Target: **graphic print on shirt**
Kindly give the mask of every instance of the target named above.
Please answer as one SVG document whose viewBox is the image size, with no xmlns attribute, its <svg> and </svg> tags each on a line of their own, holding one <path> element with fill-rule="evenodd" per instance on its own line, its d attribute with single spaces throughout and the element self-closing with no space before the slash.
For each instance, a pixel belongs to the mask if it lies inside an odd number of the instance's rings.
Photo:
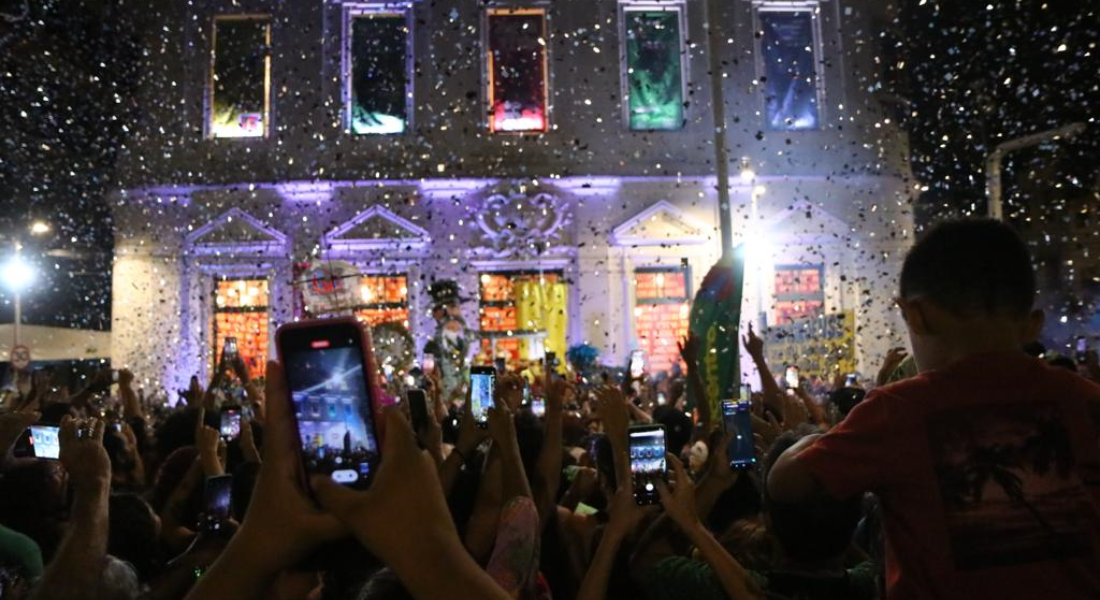
<svg viewBox="0 0 1100 600">
<path fill-rule="evenodd" d="M 951 410 L 929 416 L 928 435 L 934 468 L 940 491 L 955 567 L 963 571 L 1024 564 L 1054 558 L 1063 559 L 1088 557 L 1093 551 L 1088 533 L 1080 524 L 1088 520 L 1089 495 L 1080 479 L 1072 444 L 1058 405 L 1052 404 L 992 404 Z"/>
</svg>

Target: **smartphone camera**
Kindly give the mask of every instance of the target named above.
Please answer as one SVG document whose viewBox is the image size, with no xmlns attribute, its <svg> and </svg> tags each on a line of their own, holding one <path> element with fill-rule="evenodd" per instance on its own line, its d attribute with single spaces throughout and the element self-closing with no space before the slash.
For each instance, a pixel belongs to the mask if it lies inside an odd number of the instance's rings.
<svg viewBox="0 0 1100 600">
<path fill-rule="evenodd" d="M 630 465 L 634 483 L 634 497 L 637 505 L 650 505 L 659 503 L 659 495 L 656 483 L 666 479 L 666 448 L 664 427 L 660 425 L 649 425 L 629 428 L 629 441 Z"/>
<path fill-rule="evenodd" d="M 531 410 L 533 414 L 537 417 L 544 417 L 546 412 L 545 400 L 538 397 L 534 397 L 531 402 Z"/>
<path fill-rule="evenodd" d="M 228 442 L 235 439 L 240 436 L 241 426 L 241 418 L 242 412 L 240 406 L 226 406 L 221 409 L 220 416 L 220 436 Z"/>
<path fill-rule="evenodd" d="M 204 493 L 204 507 L 201 525 L 202 530 L 208 532 L 219 532 L 230 518 L 232 501 L 232 488 L 233 476 L 228 474 L 206 478 Z"/>
<path fill-rule="evenodd" d="M 796 366 L 787 366 L 785 373 L 785 380 L 786 384 L 789 389 L 798 389 L 800 385 L 800 369 Z"/>
<path fill-rule="evenodd" d="M 727 447 L 727 458 L 732 469 L 745 469 L 755 465 L 757 461 L 756 457 L 754 436 L 752 430 L 751 403 L 743 401 L 723 400 L 722 405 L 722 411 L 723 423 L 726 433 L 731 435 L 731 439 Z"/>
<path fill-rule="evenodd" d="M 471 368 L 471 392 L 470 397 L 472 414 L 479 427 L 488 428 L 488 410 L 494 406 L 494 396 L 496 371 L 494 367 L 479 366 Z"/>
</svg>

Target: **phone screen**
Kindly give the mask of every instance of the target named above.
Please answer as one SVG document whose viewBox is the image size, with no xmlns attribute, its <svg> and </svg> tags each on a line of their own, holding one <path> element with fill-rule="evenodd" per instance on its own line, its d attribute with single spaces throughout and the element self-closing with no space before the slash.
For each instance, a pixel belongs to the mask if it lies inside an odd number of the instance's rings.
<svg viewBox="0 0 1100 600">
<path fill-rule="evenodd" d="M 230 517 L 232 494 L 232 486 L 233 478 L 231 474 L 206 478 L 204 493 L 203 529 L 207 531 L 218 531 L 221 527 Z"/>
<path fill-rule="evenodd" d="M 545 404 L 545 400 L 540 398 L 534 398 L 531 402 L 531 408 L 532 412 L 535 416 L 542 417 L 545 415 L 546 409 Z"/>
<path fill-rule="evenodd" d="M 488 410 L 494 406 L 495 370 L 491 367 L 473 367 L 471 374 L 471 411 L 477 423 L 482 427 L 487 427 L 488 421 Z"/>
<path fill-rule="evenodd" d="M 634 498 L 639 505 L 655 504 L 659 503 L 659 496 L 656 485 L 657 481 L 665 479 L 666 469 L 666 456 L 665 433 L 663 426 L 651 426 L 633 427 L 629 431 L 630 466 L 634 481 Z"/>
<path fill-rule="evenodd" d="M 223 348 L 223 358 L 231 358 L 237 355 L 238 350 L 236 337 L 225 337 Z"/>
<path fill-rule="evenodd" d="M 752 397 L 752 389 L 750 385 L 742 384 L 740 387 L 740 398 L 739 398 L 741 402 L 751 403 Z"/>
<path fill-rule="evenodd" d="M 428 428 L 429 422 L 429 418 L 426 395 L 424 391 L 419 389 L 409 389 L 407 392 L 407 400 L 409 404 L 410 414 L 414 430 L 418 431 L 422 431 Z"/>
<path fill-rule="evenodd" d="M 731 468 L 744 468 L 754 465 L 756 461 L 755 444 L 752 429 L 751 402 L 724 400 L 722 404 L 723 423 L 726 432 L 733 435 L 727 448 L 727 455 Z"/>
<path fill-rule="evenodd" d="M 381 457 L 374 415 L 370 382 L 364 366 L 368 361 L 363 346 L 363 332 L 358 324 L 350 321 L 336 320 L 329 322 L 319 321 L 312 325 L 287 327 L 279 332 L 279 346 L 294 407 L 302 450 L 304 467 L 307 474 L 327 474 L 338 483 L 358 489 L 367 488 Z"/>
<path fill-rule="evenodd" d="M 631 377 L 636 379 L 644 376 L 644 352 L 640 350 L 636 350 L 631 353 L 629 369 Z"/>
<path fill-rule="evenodd" d="M 34 457 L 38 458 L 53 459 L 58 459 L 60 450 L 59 435 L 59 427 L 50 425 L 32 425 L 30 428 L 30 436 L 29 440 Z"/>
<path fill-rule="evenodd" d="M 787 386 L 792 389 L 797 389 L 800 384 L 800 379 L 799 368 L 796 366 L 788 366 L 785 373 L 785 378 Z"/>
<path fill-rule="evenodd" d="M 426 352 L 423 356 L 421 363 L 422 369 L 424 373 L 430 373 L 434 371 L 435 367 L 435 355 Z"/>
<path fill-rule="evenodd" d="M 223 407 L 220 414 L 220 435 L 227 441 L 235 439 L 239 436 L 241 425 L 241 413 L 239 407 Z"/>
</svg>

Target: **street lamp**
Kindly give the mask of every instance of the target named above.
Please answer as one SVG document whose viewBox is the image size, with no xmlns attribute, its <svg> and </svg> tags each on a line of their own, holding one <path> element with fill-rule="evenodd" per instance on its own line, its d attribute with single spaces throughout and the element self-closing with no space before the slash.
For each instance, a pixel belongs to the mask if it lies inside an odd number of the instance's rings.
<svg viewBox="0 0 1100 600">
<path fill-rule="evenodd" d="M 1001 164 L 1005 155 L 1016 150 L 1041 144 L 1047 141 L 1071 138 L 1085 130 L 1085 123 L 1077 122 L 1065 126 L 1009 140 L 996 146 L 986 158 L 985 163 L 986 184 L 988 200 L 988 216 L 993 219 L 999 220 L 1003 219 L 1003 210 Z"/>
<path fill-rule="evenodd" d="M 18 250 L 0 267 L 0 280 L 14 294 L 14 321 L 13 330 L 14 346 L 20 345 L 21 313 L 21 294 L 33 281 L 35 277 L 35 272 L 32 266 L 23 259 Z"/>
</svg>

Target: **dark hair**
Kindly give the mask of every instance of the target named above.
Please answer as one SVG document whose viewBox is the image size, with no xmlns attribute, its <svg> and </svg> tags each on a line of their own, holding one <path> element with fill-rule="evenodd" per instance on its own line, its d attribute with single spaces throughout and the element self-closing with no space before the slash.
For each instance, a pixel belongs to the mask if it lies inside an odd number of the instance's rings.
<svg viewBox="0 0 1100 600">
<path fill-rule="evenodd" d="M 150 581 L 155 574 L 158 567 L 158 535 L 156 518 L 150 505 L 142 498 L 134 493 L 113 494 L 109 500 L 109 526 L 108 553 L 132 564 L 137 572 L 141 581 Z"/>
<path fill-rule="evenodd" d="M 69 498 L 67 491 L 67 475 L 59 461 L 21 460 L 12 463 L 0 476 L 0 524 L 25 535 L 34 540 L 41 549 L 43 561 L 48 563 L 52 558 L 63 537 Z"/>
<path fill-rule="evenodd" d="M 765 508 L 770 517 L 770 530 L 787 556 L 798 561 L 819 561 L 837 557 L 847 550 L 862 514 L 861 495 L 838 501 L 824 493 L 796 503 L 780 503 L 771 499 L 764 483 L 764 498 Z M 764 466 L 765 482 L 771 468 L 783 453 L 805 436 L 819 432 L 815 427 L 805 425 L 779 435 L 765 457 Z"/>
<path fill-rule="evenodd" d="M 909 252 L 904 262 L 900 279 L 900 295 L 905 300 L 923 297 L 955 315 L 965 317 L 1006 313 L 1016 316 L 1026 315 L 1033 307 L 1036 285 L 1029 252 L 1024 242 L 1012 228 L 998 221 L 982 219 L 948 221 L 933 227 Z"/>
</svg>

